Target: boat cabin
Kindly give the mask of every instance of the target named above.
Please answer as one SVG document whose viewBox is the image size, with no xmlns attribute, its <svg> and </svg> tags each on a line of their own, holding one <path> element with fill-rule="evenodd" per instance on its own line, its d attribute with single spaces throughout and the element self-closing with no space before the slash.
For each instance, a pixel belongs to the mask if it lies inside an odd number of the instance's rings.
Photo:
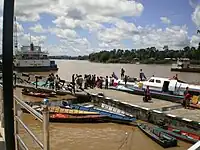
<svg viewBox="0 0 200 150">
<path fill-rule="evenodd" d="M 190 94 L 195 95 L 200 95 L 200 85 L 197 85 L 189 84 L 173 79 L 164 78 L 156 77 L 151 77 L 149 80 L 145 81 L 142 82 L 144 88 L 146 89 L 147 86 L 149 86 L 149 89 L 153 91 L 162 92 L 178 95 L 184 95 L 184 92 L 187 86 L 188 88 L 189 86 L 189 90 Z"/>
<path fill-rule="evenodd" d="M 177 60 L 177 65 L 176 63 L 177 67 L 178 68 L 189 68 L 190 64 L 190 59 L 188 58 L 181 58 Z"/>
<path fill-rule="evenodd" d="M 152 77 L 148 80 L 143 82 L 143 86 L 145 89 L 148 85 L 150 89 L 150 90 L 161 91 L 166 92 L 170 91 L 169 90 L 170 79 L 157 77 Z"/>
</svg>

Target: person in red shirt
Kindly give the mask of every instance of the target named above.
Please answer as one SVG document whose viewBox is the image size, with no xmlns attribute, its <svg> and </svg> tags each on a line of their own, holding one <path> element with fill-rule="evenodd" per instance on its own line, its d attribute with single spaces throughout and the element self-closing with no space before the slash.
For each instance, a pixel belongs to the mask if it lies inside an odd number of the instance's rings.
<svg viewBox="0 0 200 150">
<path fill-rule="evenodd" d="M 149 86 L 147 86 L 146 90 L 144 92 L 144 100 L 143 98 L 144 102 L 149 102 L 147 101 L 151 100 L 151 98 Z"/>
<path fill-rule="evenodd" d="M 183 105 L 185 108 L 186 110 L 187 108 L 188 106 L 189 108 L 189 104 L 190 102 L 191 96 L 189 92 L 189 88 L 187 86 L 186 89 L 184 92 L 184 96 Z"/>
</svg>

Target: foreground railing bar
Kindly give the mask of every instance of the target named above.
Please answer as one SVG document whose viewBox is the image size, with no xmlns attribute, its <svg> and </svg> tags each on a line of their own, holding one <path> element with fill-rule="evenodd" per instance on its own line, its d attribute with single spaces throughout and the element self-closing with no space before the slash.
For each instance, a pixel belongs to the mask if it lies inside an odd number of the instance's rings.
<svg viewBox="0 0 200 150">
<path fill-rule="evenodd" d="M 43 122 L 43 116 L 31 107 L 23 101 L 16 96 L 14 94 L 14 99 L 16 99 L 16 100 L 20 105 L 21 106 L 27 110 L 29 112 L 41 122 Z M 3 88 L 3 86 L 4 85 L 0 84 L 0 88 Z"/>
<path fill-rule="evenodd" d="M 41 122 L 43 122 L 43 116 L 35 110 L 30 106 L 23 101 L 18 98 L 15 96 L 14 97 L 17 103 L 21 104 L 19 105 L 21 106 L 27 110 L 29 112 Z"/>
<path fill-rule="evenodd" d="M 23 149 L 28 150 L 29 150 L 29 149 L 25 143 L 23 141 L 19 135 L 16 135 L 17 140 L 18 140 L 23 147 Z M 21 149 L 20 147 L 19 150 Z"/>
<path fill-rule="evenodd" d="M 20 123 L 29 134 L 40 147 L 42 149 L 43 149 L 43 145 L 32 132 L 32 131 L 28 129 L 28 128 L 22 121 L 18 116 L 15 116 L 16 120 Z"/>
</svg>

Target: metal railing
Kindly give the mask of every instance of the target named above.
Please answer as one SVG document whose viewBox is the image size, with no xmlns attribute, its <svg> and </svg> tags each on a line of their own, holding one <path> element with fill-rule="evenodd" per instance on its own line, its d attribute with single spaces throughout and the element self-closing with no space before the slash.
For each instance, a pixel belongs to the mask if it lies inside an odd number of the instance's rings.
<svg viewBox="0 0 200 150">
<path fill-rule="evenodd" d="M 41 149 L 45 150 L 49 150 L 50 149 L 49 144 L 49 115 L 48 104 L 48 100 L 43 102 L 45 103 L 42 105 L 43 111 L 42 110 L 42 115 L 27 104 L 22 100 L 14 96 L 14 123 L 15 129 L 14 127 L 15 137 L 15 146 L 16 150 L 18 150 L 22 147 L 21 146 L 26 150 L 30 150 L 29 149 L 26 144 L 25 144 L 20 136 L 19 131 L 18 133 L 18 129 L 19 127 L 18 125 L 19 123 L 32 138 L 38 145 Z M 17 110 L 18 112 L 17 105 L 17 104 L 21 107 L 27 111 L 41 122 L 43 123 L 43 144 L 34 134 L 25 124 L 20 118 L 18 115 Z M 20 142 L 20 146 L 19 144 Z"/>
</svg>

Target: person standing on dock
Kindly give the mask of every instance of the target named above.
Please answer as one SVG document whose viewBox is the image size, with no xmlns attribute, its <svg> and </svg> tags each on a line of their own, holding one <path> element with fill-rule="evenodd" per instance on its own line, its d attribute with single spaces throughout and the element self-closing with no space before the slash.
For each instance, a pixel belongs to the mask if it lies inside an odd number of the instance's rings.
<svg viewBox="0 0 200 150">
<path fill-rule="evenodd" d="M 145 102 L 149 102 L 147 101 L 151 100 L 151 98 L 149 86 L 147 86 L 144 92 L 144 97 L 143 101 Z"/>
<path fill-rule="evenodd" d="M 108 83 L 109 85 L 108 80 L 108 76 L 106 76 L 105 81 L 105 89 L 108 89 Z"/>
<path fill-rule="evenodd" d="M 126 74 L 124 80 L 125 84 L 125 88 L 126 87 L 128 79 L 128 76 Z"/>
<path fill-rule="evenodd" d="M 55 82 L 55 86 L 56 90 L 57 90 L 61 89 L 59 87 L 60 79 L 58 75 L 56 75 Z"/>
<path fill-rule="evenodd" d="M 50 87 L 52 89 L 54 89 L 54 85 L 55 77 L 53 73 L 51 74 Z"/>
<path fill-rule="evenodd" d="M 122 67 L 121 69 L 121 79 L 123 79 L 125 74 L 125 71 Z"/>
<path fill-rule="evenodd" d="M 143 72 L 141 68 L 140 71 L 140 75 L 139 73 L 140 81 L 143 81 L 146 80 L 146 77 Z M 145 80 L 143 80 L 143 79 L 144 79 Z"/>
<path fill-rule="evenodd" d="M 72 77 L 72 87 L 74 94 L 75 92 L 75 74 L 73 74 Z"/>
<path fill-rule="evenodd" d="M 186 89 L 184 92 L 184 96 L 183 105 L 185 108 L 186 110 L 189 106 L 189 102 L 190 103 L 191 96 L 189 92 L 189 88 L 187 86 Z"/>
</svg>

